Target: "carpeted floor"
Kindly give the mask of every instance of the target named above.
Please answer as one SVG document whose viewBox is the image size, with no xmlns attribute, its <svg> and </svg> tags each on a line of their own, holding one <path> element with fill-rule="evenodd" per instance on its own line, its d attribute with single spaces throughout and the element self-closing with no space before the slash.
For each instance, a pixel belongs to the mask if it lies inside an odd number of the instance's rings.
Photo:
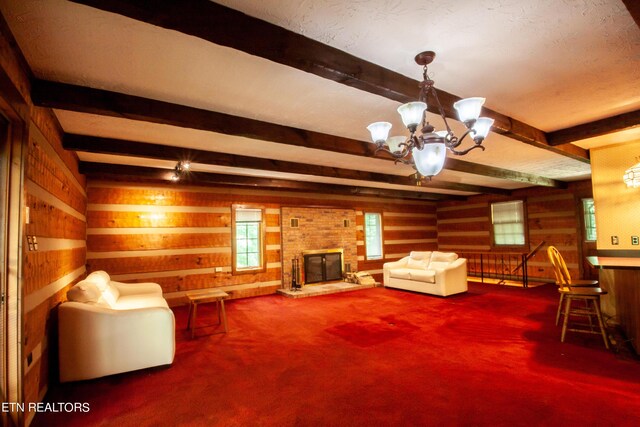
<svg viewBox="0 0 640 427">
<path fill-rule="evenodd" d="M 571 426 L 640 426 L 640 363 L 627 351 L 618 352 L 606 351 L 599 336 L 571 334 L 565 344 L 559 342 L 560 328 L 553 325 L 558 295 L 553 285 L 524 289 L 470 283 L 467 294 L 444 298 L 382 288 L 293 300 L 276 295 L 227 302 L 229 333 L 188 339 L 186 331 L 186 306 L 175 309 L 178 332 L 177 352 L 173 366 L 52 387 L 47 397 L 47 402 L 88 402 L 90 413 L 38 414 L 34 420 L 35 426 L 181 426 L 451 426 L 455 425 L 506 426 L 558 425 Z M 200 321 L 213 314 L 213 305 L 198 311 Z"/>
</svg>

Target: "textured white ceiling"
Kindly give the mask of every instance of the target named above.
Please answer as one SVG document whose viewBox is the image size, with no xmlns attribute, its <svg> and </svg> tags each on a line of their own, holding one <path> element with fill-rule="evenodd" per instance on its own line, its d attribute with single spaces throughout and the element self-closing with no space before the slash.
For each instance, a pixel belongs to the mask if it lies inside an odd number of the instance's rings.
<svg viewBox="0 0 640 427">
<path fill-rule="evenodd" d="M 422 74 L 413 61 L 414 55 L 426 49 L 437 53 L 436 61 L 429 68 L 438 87 L 463 97 L 486 96 L 488 107 L 546 131 L 550 131 L 622 113 L 640 108 L 640 30 L 620 0 L 365 0 L 344 1 L 340 0 L 221 0 L 217 2 L 330 45 L 418 80 Z"/>
<path fill-rule="evenodd" d="M 418 80 L 422 72 L 412 59 L 421 50 L 436 50 L 437 58 L 429 69 L 436 86 L 460 96 L 486 96 L 488 107 L 547 131 L 606 117 L 640 108 L 640 31 L 620 0 L 536 0 L 482 0 L 472 1 L 378 0 L 264 0 L 260 1 L 222 0 L 218 2 L 312 38 Z M 63 0 L 2 0 L 0 8 L 36 76 L 42 78 L 122 92 L 367 141 L 366 124 L 379 120 L 393 121 L 395 134 L 403 129 L 395 111 L 399 103 L 306 73 L 192 37 Z M 55 111 L 65 131 L 233 153 L 409 176 L 411 168 L 376 159 L 367 159 L 175 127 L 60 111 Z M 590 165 L 492 133 L 485 143 L 486 151 L 477 150 L 460 159 L 566 181 L 589 177 Z M 445 170 L 437 179 L 506 188 L 519 188 L 522 184 Z M 585 148 L 639 138 L 637 129 L 618 136 L 614 135 L 583 142 Z M 433 123 L 440 127 L 440 119 L 431 117 Z"/>
</svg>

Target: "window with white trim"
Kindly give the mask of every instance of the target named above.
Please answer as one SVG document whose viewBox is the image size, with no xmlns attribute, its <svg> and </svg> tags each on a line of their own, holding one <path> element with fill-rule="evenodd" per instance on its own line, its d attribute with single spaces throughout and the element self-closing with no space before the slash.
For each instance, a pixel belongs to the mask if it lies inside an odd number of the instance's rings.
<svg viewBox="0 0 640 427">
<path fill-rule="evenodd" d="M 364 213 L 364 232 L 365 238 L 366 260 L 378 260 L 383 258 L 383 245 L 382 226 L 381 213 Z"/>
<path fill-rule="evenodd" d="M 583 205 L 584 222 L 585 232 L 585 241 L 596 241 L 597 239 L 596 227 L 595 208 L 594 201 L 591 197 L 586 199 L 582 199 Z"/>
<path fill-rule="evenodd" d="M 525 244 L 525 233 L 524 214 L 523 201 L 512 201 L 508 202 L 492 203 L 491 208 L 494 244 L 497 246 L 520 246 Z"/>
<path fill-rule="evenodd" d="M 262 270 L 264 267 L 264 256 L 263 252 L 264 242 L 264 237 L 263 210 L 259 208 L 233 207 L 233 263 L 234 271 L 240 272 L 245 271 Z"/>
</svg>

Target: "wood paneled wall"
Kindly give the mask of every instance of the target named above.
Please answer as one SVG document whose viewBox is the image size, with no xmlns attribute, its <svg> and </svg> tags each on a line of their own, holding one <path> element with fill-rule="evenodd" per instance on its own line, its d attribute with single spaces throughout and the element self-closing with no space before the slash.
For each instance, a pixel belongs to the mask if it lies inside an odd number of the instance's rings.
<svg viewBox="0 0 640 427">
<path fill-rule="evenodd" d="M 527 253 L 544 240 L 546 244 L 528 263 L 528 274 L 531 279 L 553 279 L 554 275 L 546 255 L 546 246 L 551 245 L 556 246 L 562 254 L 573 277 L 590 276 L 592 272 L 583 266 L 583 260 L 594 243 L 584 242 L 582 211 L 582 198 L 591 197 L 591 181 L 582 181 L 568 185 L 569 189 L 561 190 L 533 188 L 514 191 L 511 197 L 494 196 L 486 195 L 471 197 L 465 202 L 443 202 L 438 205 L 437 213 L 438 219 L 438 247 L 442 250 L 476 252 L 520 252 Z M 523 200 L 525 204 L 526 230 L 527 244 L 523 247 L 496 247 L 492 244 L 491 203 L 507 200 Z"/>
<path fill-rule="evenodd" d="M 6 93 L 0 93 L 0 97 L 18 113 L 21 119 L 10 119 L 13 132 L 19 131 L 22 136 L 21 146 L 23 155 L 20 163 L 15 163 L 11 166 L 22 171 L 23 189 L 20 202 L 21 240 L 22 255 L 18 269 L 21 273 L 17 280 L 22 303 L 21 319 L 22 395 L 25 403 L 41 401 L 57 371 L 57 366 L 50 366 L 50 362 L 57 362 L 57 333 L 55 319 L 55 307 L 65 299 L 68 288 L 82 278 L 85 272 L 86 234 L 85 213 L 86 206 L 85 179 L 79 174 L 77 156 L 64 150 L 61 143 L 62 135 L 61 127 L 51 110 L 34 107 L 31 101 L 29 77 L 31 73 L 4 21 L 0 18 L 0 67 L 15 88 Z M 33 418 L 34 413 L 25 413 L 18 416 L 18 424 L 29 424 Z M 30 248 L 26 236 L 35 237 L 38 246 Z M 13 246 L 18 246 L 18 242 L 9 242 Z"/>
<path fill-rule="evenodd" d="M 85 180 L 77 173 L 77 161 L 65 154 L 61 146 L 61 133 L 58 127 L 51 123 L 57 123 L 50 111 L 34 108 L 33 113 L 38 119 L 32 121 L 29 132 L 29 139 L 24 176 L 24 205 L 29 208 L 29 222 L 23 225 L 23 272 L 24 318 L 23 341 L 24 373 L 23 391 L 26 403 L 41 401 L 58 366 L 49 367 L 49 361 L 57 361 L 57 333 L 55 319 L 55 309 L 60 302 L 65 300 L 68 288 L 85 276 L 86 246 L 85 240 L 86 228 L 85 212 L 86 206 Z M 26 236 L 36 236 L 38 250 L 29 250 Z"/>
<path fill-rule="evenodd" d="M 379 206 L 373 205 L 359 205 L 356 212 L 358 255 L 358 270 L 370 272 L 377 281 L 382 282 L 382 269 L 385 262 L 395 261 L 407 255 L 412 251 L 420 251 L 435 250 L 437 245 L 436 204 L 432 202 L 416 203 L 404 202 L 402 203 L 390 203 Z M 384 258 L 380 260 L 366 260 L 366 253 L 364 233 L 364 216 L 365 212 L 378 212 L 382 214 L 383 241 L 383 252 Z"/>
<path fill-rule="evenodd" d="M 87 267 L 90 271 L 105 270 L 116 280 L 127 282 L 155 282 L 160 284 L 168 300 L 173 304 L 185 303 L 184 293 L 190 290 L 220 287 L 234 298 L 272 293 L 281 285 L 280 238 L 280 206 L 266 199 L 244 195 L 230 195 L 228 190 L 212 188 L 196 188 L 177 185 L 151 186 L 93 182 L 88 187 Z M 231 223 L 232 203 L 258 204 L 265 207 L 267 270 L 261 273 L 232 275 Z"/>
<path fill-rule="evenodd" d="M 381 279 L 382 264 L 386 261 L 404 256 L 411 250 L 435 249 L 436 245 L 435 203 L 431 203 L 364 197 L 335 196 L 289 192 L 219 188 L 191 187 L 179 184 L 147 185 L 130 183 L 93 181 L 88 184 L 87 237 L 87 267 L 90 271 L 105 270 L 117 281 L 152 281 L 160 284 L 172 304 L 184 303 L 184 291 L 207 288 L 220 288 L 231 294 L 232 298 L 252 296 L 272 293 L 282 285 L 282 270 L 281 207 L 329 207 L 356 210 L 358 270 L 370 270 Z M 231 206 L 236 203 L 257 204 L 266 207 L 267 227 L 267 269 L 266 273 L 233 275 L 231 269 Z M 364 239 L 362 224 L 364 211 L 383 212 L 385 260 L 365 261 Z"/>
</svg>

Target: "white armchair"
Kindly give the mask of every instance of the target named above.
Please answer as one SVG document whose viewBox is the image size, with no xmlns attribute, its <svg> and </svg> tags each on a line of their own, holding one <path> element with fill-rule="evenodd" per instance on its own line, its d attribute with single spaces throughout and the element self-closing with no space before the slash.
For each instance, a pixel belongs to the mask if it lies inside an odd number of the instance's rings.
<svg viewBox="0 0 640 427">
<path fill-rule="evenodd" d="M 173 313 L 162 296 L 162 290 L 158 284 L 151 283 L 128 284 L 111 281 L 106 272 L 95 272 L 69 290 L 68 295 L 69 302 L 62 303 L 59 308 L 59 361 L 61 382 L 89 379 L 156 366 L 172 364 L 175 354 L 175 322 Z"/>
<path fill-rule="evenodd" d="M 437 295 L 444 296 L 465 292 L 468 290 L 467 281 L 467 272 L 466 259 L 458 258 L 457 254 L 449 252 L 427 251 L 423 252 L 413 251 L 410 255 L 395 262 L 385 263 L 383 267 L 383 282 L 385 287 L 389 287 Z"/>
</svg>

